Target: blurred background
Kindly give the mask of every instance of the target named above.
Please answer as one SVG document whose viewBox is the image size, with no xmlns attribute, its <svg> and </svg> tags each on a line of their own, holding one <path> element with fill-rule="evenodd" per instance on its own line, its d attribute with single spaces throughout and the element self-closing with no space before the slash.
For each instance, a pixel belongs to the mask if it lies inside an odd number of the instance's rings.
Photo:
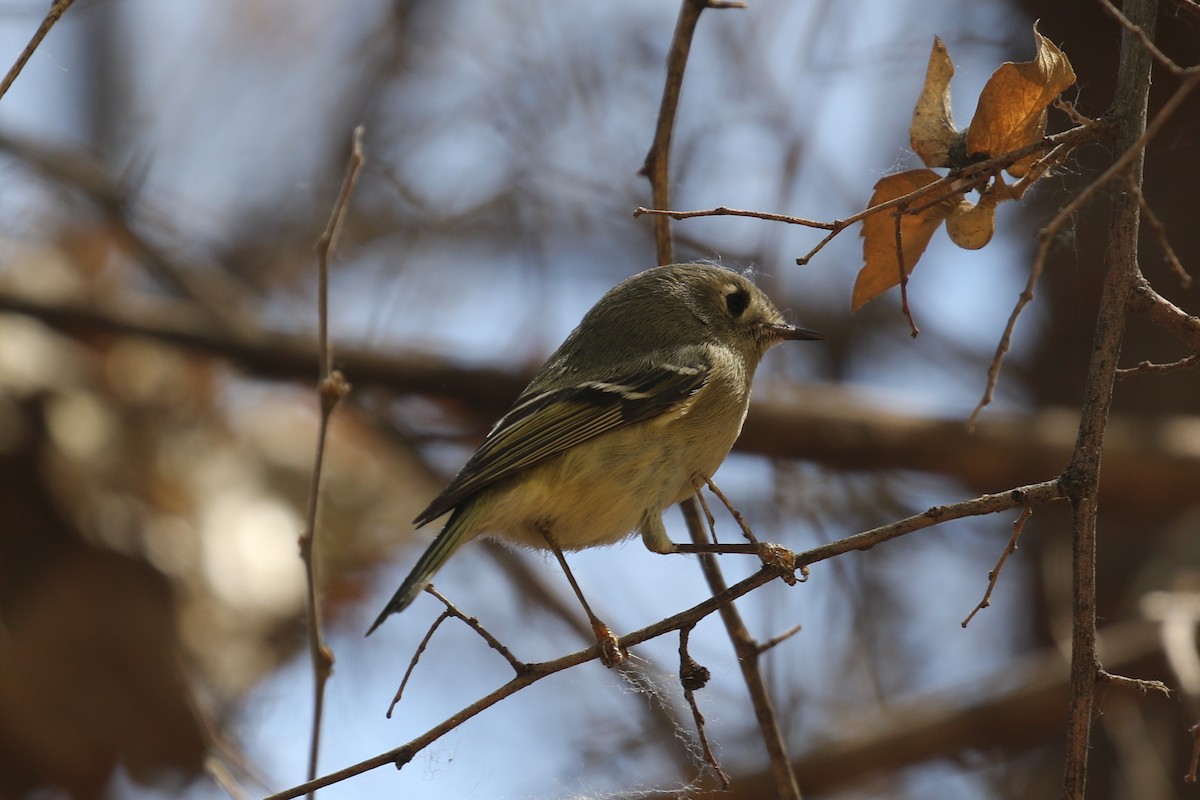
<svg viewBox="0 0 1200 800">
<path fill-rule="evenodd" d="M 426 595 L 367 640 L 361 634 L 435 532 L 410 526 L 544 359 L 605 289 L 654 263 L 646 181 L 637 174 L 652 139 L 678 1 L 583 2 L 222 0 L 77 0 L 0 104 L 0 797 L 257 797 L 303 781 L 312 702 L 298 541 L 316 437 L 315 245 L 342 180 L 352 128 L 364 124 L 367 160 L 332 270 L 329 311 L 336 359 L 355 388 L 331 430 L 318 547 L 327 638 L 337 660 L 327 695 L 321 773 L 399 746 L 508 679 L 509 667 L 462 625 L 445 624 L 425 652 L 395 714 L 384 715 L 411 656 L 441 607 Z M 982 252 L 959 251 L 939 232 L 908 287 L 920 337 L 911 339 L 895 291 L 850 316 L 849 293 L 862 258 L 856 231 L 846 231 L 804 269 L 794 265 L 821 233 L 757 220 L 714 218 L 676 222 L 678 255 L 747 267 L 794 321 L 826 333 L 825 343 L 779 347 L 764 362 L 743 441 L 715 479 L 761 537 L 799 551 L 944 503 L 1052 478 L 1065 466 L 1074 437 L 1101 276 L 1106 198 L 1085 207 L 1060 243 L 1020 324 L 996 397 L 972 435 L 965 430 L 1001 331 L 1027 277 L 1037 230 L 1108 162 L 1107 146 L 1091 145 L 1016 208 L 1001 207 L 996 239 Z M 1070 597 L 1068 508 L 1037 508 L 986 609 L 963 627 L 1011 533 L 1016 512 L 948 524 L 814 566 L 806 584 L 766 586 L 738 604 L 759 639 L 803 626 L 762 660 L 806 798 L 1056 797 L 1061 778 Z M 672 163 L 676 208 L 734 206 L 832 220 L 861 210 L 880 175 L 917 165 L 906 131 L 935 33 L 955 59 L 955 117 L 965 127 L 982 84 L 1000 62 L 1032 57 L 1032 20 L 1075 64 L 1079 109 L 1098 116 L 1111 102 L 1119 29 L 1093 2 L 751 0 L 748 8 L 702 14 L 683 88 Z M 1104 462 L 1099 565 L 1102 654 L 1107 669 L 1180 689 L 1169 699 L 1100 686 L 1089 798 L 1184 798 L 1199 679 L 1194 635 L 1200 564 L 1200 384 L 1195 370 L 1120 382 Z M 636 647 L 638 670 L 627 677 L 592 664 L 547 679 L 453 731 L 401 770 L 381 769 L 321 791 L 321 797 L 523 798 L 630 797 L 714 784 L 695 756 L 694 729 L 677 683 L 676 639 Z M 554 561 L 476 543 L 438 575 L 437 587 L 527 661 L 551 658 L 591 643 Z M 707 590 L 693 559 L 654 555 L 634 541 L 572 557 L 575 572 L 600 615 L 623 634 L 703 600 Z M 736 798 L 770 796 L 767 763 L 741 677 L 720 622 L 710 617 L 692 634 L 691 654 L 714 674 L 697 699 Z M 1193 97 L 1150 147 L 1145 193 L 1184 263 L 1200 272 L 1195 186 L 1200 185 L 1200 103 Z M 1162 4 L 1160 43 L 1181 65 L 1197 63 L 1200 20 L 1183 0 Z M 0 3 L 0 57 L 10 64 L 41 20 L 46 2 Z M 1141 268 L 1161 293 L 1195 315 L 1200 303 L 1168 269 L 1155 236 L 1145 234 Z M 1189 354 L 1159 330 L 1135 320 L 1126 339 L 1125 366 Z M 730 582 L 757 569 L 751 558 L 722 558 Z M 1156 69 L 1152 107 L 1178 85 Z M 667 511 L 673 538 L 687 538 L 677 510 Z M 718 533 L 736 540 L 734 521 L 718 512 Z"/>
</svg>

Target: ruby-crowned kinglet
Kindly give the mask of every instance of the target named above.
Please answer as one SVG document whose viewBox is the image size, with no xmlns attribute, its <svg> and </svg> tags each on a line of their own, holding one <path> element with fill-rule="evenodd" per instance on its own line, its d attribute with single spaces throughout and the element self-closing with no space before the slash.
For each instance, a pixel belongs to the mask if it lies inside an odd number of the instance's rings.
<svg viewBox="0 0 1200 800">
<path fill-rule="evenodd" d="M 650 551 L 665 553 L 674 550 L 661 518 L 665 508 L 694 494 L 696 483 L 713 475 L 739 436 L 747 411 L 753 374 L 765 351 L 783 340 L 821 340 L 819 333 L 787 324 L 766 295 L 743 276 L 721 267 L 693 262 L 655 268 L 627 279 L 603 296 L 545 364 L 454 479 L 414 521 L 419 527 L 451 511 L 449 520 L 368 631 L 373 632 L 387 616 L 405 609 L 460 546 L 479 535 L 490 535 L 514 544 L 546 549 L 551 539 L 565 551 L 614 543 L 637 531 Z"/>
</svg>

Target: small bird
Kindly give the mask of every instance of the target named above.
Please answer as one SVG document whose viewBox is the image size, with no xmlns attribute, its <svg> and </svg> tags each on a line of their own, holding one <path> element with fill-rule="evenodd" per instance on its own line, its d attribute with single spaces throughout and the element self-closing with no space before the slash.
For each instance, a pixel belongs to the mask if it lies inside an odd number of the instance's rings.
<svg viewBox="0 0 1200 800">
<path fill-rule="evenodd" d="M 747 412 L 753 375 L 765 351 L 784 340 L 821 340 L 821 333 L 789 325 L 767 296 L 742 274 L 707 263 L 683 263 L 650 269 L 625 280 L 602 297 L 549 359 L 453 480 L 414 521 L 418 528 L 451 511 L 448 521 L 367 632 L 372 633 L 389 615 L 405 610 L 459 546 L 482 534 L 511 543 L 555 552 L 601 638 L 607 628 L 591 613 L 562 557 L 562 551 L 612 544 L 639 531 L 648 550 L 659 553 L 677 552 L 662 522 L 663 510 L 695 493 L 697 483 L 713 476 L 739 435 Z"/>
</svg>

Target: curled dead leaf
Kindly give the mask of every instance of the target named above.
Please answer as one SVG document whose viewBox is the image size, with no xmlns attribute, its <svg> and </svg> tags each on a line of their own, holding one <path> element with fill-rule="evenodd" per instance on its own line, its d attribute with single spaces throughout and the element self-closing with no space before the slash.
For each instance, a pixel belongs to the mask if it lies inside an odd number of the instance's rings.
<svg viewBox="0 0 1200 800">
<path fill-rule="evenodd" d="M 950 151 L 960 139 L 960 134 L 953 122 L 951 108 L 950 81 L 954 74 L 954 68 L 946 47 L 940 38 L 935 36 L 927 68 L 924 84 L 913 113 L 910 129 L 910 141 L 913 149 L 928 167 L 951 167 Z"/>
<path fill-rule="evenodd" d="M 864 220 L 862 230 L 864 263 L 857 276 L 852 296 L 852 310 L 856 310 L 870 300 L 900 283 L 901 266 L 897 259 L 896 214 L 893 210 L 870 215 Z M 915 214 L 900 213 L 899 217 L 901 252 L 904 274 L 909 275 L 940 223 L 956 208 L 956 198 L 949 198 L 927 207 Z M 919 169 L 885 176 L 876 183 L 869 206 L 874 206 L 903 196 L 926 186 L 940 179 L 939 175 L 928 169 Z M 924 205 L 919 199 L 914 205 Z"/>
<path fill-rule="evenodd" d="M 1038 32 L 1035 23 L 1034 30 L 1036 53 L 1032 62 L 1006 62 L 995 71 L 982 90 L 972 122 L 966 133 L 966 151 L 969 156 L 992 157 L 1016 150 L 1038 141 L 1045 133 L 1048 106 L 1064 91 L 1075 83 L 1076 77 L 1068 58 L 1062 51 Z M 1010 166 L 1007 171 L 1015 177 L 1024 176 L 1035 159 L 1031 156 Z"/>
<path fill-rule="evenodd" d="M 965 249 L 980 249 L 989 243 L 994 233 L 994 218 L 995 204 L 982 201 L 977 204 L 963 198 L 946 219 L 946 227 L 948 235 L 955 244 Z"/>
</svg>

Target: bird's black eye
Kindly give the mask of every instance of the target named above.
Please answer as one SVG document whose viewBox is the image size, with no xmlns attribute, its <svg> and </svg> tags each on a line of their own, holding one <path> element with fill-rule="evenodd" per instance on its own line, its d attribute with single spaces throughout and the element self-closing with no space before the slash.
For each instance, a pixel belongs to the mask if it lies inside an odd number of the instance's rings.
<svg viewBox="0 0 1200 800">
<path fill-rule="evenodd" d="M 725 297 L 726 305 L 731 315 L 739 318 L 749 305 L 749 295 L 747 291 L 743 289 L 738 289 L 729 293 Z"/>
</svg>

